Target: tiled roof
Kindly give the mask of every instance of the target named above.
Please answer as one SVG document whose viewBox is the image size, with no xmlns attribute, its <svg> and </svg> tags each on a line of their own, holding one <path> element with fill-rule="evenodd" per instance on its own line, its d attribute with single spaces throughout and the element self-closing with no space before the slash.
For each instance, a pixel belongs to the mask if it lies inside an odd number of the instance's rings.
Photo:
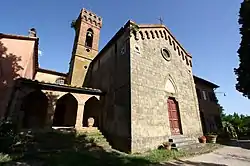
<svg viewBox="0 0 250 166">
<path fill-rule="evenodd" d="M 207 85 L 212 87 L 213 88 L 219 88 L 219 86 L 209 81 L 202 78 L 198 77 L 194 75 L 193 74 L 194 80 L 195 82 L 199 82 Z"/>
<path fill-rule="evenodd" d="M 105 94 L 100 89 L 96 89 L 85 87 L 80 87 L 69 85 L 64 84 L 62 85 L 53 83 L 45 82 L 40 82 L 37 80 L 33 80 L 24 78 L 20 78 L 16 80 L 16 81 L 20 83 L 29 84 L 31 86 L 37 86 L 41 88 L 41 89 L 48 90 L 62 91 L 66 92 L 81 93 L 87 94 L 100 95 Z"/>
</svg>

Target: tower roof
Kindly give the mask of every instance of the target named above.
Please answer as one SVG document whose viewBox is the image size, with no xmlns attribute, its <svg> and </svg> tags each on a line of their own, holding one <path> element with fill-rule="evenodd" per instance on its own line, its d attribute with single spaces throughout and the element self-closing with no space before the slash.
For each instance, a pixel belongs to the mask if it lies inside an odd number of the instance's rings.
<svg viewBox="0 0 250 166">
<path fill-rule="evenodd" d="M 83 8 L 81 11 L 80 16 L 83 20 L 93 25 L 99 27 L 97 28 L 101 28 L 102 26 L 102 18 L 99 16 L 98 16 L 94 13 L 90 11 Z"/>
</svg>

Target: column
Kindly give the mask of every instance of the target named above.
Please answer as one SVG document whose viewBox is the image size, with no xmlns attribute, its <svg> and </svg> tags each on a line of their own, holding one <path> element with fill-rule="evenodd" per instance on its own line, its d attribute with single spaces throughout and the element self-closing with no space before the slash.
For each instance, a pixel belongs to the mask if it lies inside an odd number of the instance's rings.
<svg viewBox="0 0 250 166">
<path fill-rule="evenodd" d="M 82 128 L 83 118 L 84 109 L 85 103 L 78 103 L 77 115 L 76 120 L 75 128 L 79 129 Z"/>
<path fill-rule="evenodd" d="M 48 103 L 47 114 L 47 118 L 45 123 L 45 127 L 47 128 L 51 128 L 53 124 L 53 119 L 56 107 L 57 97 L 56 95 L 52 95 L 54 94 L 50 92 L 51 93 L 46 93 L 46 95 L 48 98 Z"/>
</svg>

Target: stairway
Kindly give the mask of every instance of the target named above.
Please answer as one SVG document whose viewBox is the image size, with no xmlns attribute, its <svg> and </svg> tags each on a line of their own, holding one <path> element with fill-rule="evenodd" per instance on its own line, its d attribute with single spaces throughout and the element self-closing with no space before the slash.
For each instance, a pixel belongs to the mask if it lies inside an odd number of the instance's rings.
<svg viewBox="0 0 250 166">
<path fill-rule="evenodd" d="M 91 142 L 95 143 L 96 145 L 101 147 L 106 151 L 112 151 L 112 148 L 106 139 L 101 132 L 97 127 L 84 127 L 80 129 L 77 129 L 77 132 L 82 135 L 86 135 L 86 139 L 90 141 Z"/>
<path fill-rule="evenodd" d="M 172 149 L 175 150 L 182 150 L 186 151 L 188 150 L 197 148 L 202 146 L 204 145 L 197 142 L 198 140 L 197 141 L 193 139 L 186 136 L 180 135 L 175 135 L 177 136 L 172 136 L 169 140 L 169 141 L 171 144 Z"/>
</svg>

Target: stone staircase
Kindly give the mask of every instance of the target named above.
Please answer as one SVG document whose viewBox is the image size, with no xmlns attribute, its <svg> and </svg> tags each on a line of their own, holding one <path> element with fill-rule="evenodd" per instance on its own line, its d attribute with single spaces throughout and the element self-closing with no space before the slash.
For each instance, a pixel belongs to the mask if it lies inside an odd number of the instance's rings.
<svg viewBox="0 0 250 166">
<path fill-rule="evenodd" d="M 84 127 L 80 129 L 77 129 L 77 132 L 82 135 L 86 135 L 86 139 L 90 141 L 91 142 L 95 143 L 96 145 L 101 147 L 106 151 L 112 151 L 112 148 L 107 140 L 103 135 L 100 130 L 96 127 Z"/>
<path fill-rule="evenodd" d="M 169 143 L 171 143 L 171 146 L 173 150 L 183 150 L 185 151 L 198 148 L 203 146 L 203 144 L 198 143 L 198 140 L 195 140 L 189 137 L 181 135 L 175 135 L 177 136 L 173 136 L 169 139 Z"/>
</svg>

